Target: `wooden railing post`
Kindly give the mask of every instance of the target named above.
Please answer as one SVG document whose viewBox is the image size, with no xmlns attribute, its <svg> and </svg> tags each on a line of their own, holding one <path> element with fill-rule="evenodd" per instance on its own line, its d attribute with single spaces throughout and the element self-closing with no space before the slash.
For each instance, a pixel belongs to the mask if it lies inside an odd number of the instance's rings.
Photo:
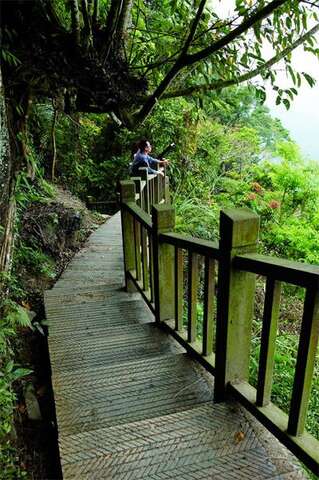
<svg viewBox="0 0 319 480">
<path fill-rule="evenodd" d="M 225 397 L 227 383 L 248 380 L 249 374 L 249 361 L 251 337 L 251 332 L 254 304 L 255 282 L 255 274 L 236 270 L 233 268 L 232 261 L 236 254 L 255 252 L 258 239 L 259 225 L 259 217 L 254 212 L 244 209 L 231 209 L 220 212 L 220 254 L 218 284 L 216 334 L 216 354 L 215 401 L 222 401 Z"/>
<path fill-rule="evenodd" d="M 156 204 L 160 203 L 160 183 L 162 176 L 159 174 L 157 174 L 157 176 L 154 180 L 154 204 Z M 160 171 L 160 163 L 159 165 L 158 163 L 154 165 L 154 170 L 159 171 Z"/>
<path fill-rule="evenodd" d="M 160 322 L 169 319 L 174 319 L 175 315 L 175 283 L 174 279 L 175 267 L 175 256 L 174 247 L 171 245 L 159 243 L 158 237 L 160 233 L 173 231 L 175 226 L 175 208 L 164 204 L 158 205 L 152 207 L 153 233 L 153 261 L 154 283 L 155 311 L 156 321 Z"/>
<path fill-rule="evenodd" d="M 135 287 L 134 289 L 128 279 L 128 270 L 135 270 L 135 253 L 134 230 L 134 220 L 132 216 L 126 211 L 121 208 L 123 250 L 124 254 L 125 287 L 127 291 L 135 291 Z M 126 181 L 120 181 L 120 196 L 121 206 L 122 208 L 122 204 L 130 202 L 135 202 L 135 186 L 134 181 L 130 180 Z"/>
<path fill-rule="evenodd" d="M 164 200 L 167 204 L 171 203 L 170 196 L 169 179 L 169 177 L 165 175 L 164 180 Z"/>
<path fill-rule="evenodd" d="M 138 198 L 136 202 L 139 207 L 143 209 L 143 205 L 142 190 L 142 181 L 141 177 L 131 177 L 131 180 L 134 181 L 135 185 L 135 187 L 136 197 L 138 194 Z"/>
<path fill-rule="evenodd" d="M 146 212 L 150 214 L 150 197 L 149 186 L 148 173 L 148 169 L 145 167 L 146 168 L 142 167 L 138 170 L 140 170 L 140 176 L 141 180 L 145 182 L 142 192 L 143 204 L 143 208 Z"/>
</svg>

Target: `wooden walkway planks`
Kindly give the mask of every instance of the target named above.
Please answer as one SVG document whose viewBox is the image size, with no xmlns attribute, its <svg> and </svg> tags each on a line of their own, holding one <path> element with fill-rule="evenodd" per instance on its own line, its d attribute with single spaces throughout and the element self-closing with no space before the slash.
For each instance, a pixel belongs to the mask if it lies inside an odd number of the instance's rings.
<svg viewBox="0 0 319 480">
<path fill-rule="evenodd" d="M 252 421 L 250 416 L 235 404 L 212 404 L 213 393 L 211 381 L 195 363 L 166 335 L 155 327 L 152 316 L 138 294 L 128 294 L 123 291 L 123 267 L 120 216 L 117 214 L 91 236 L 85 248 L 77 254 L 53 289 L 45 293 L 45 303 L 49 329 L 49 347 L 59 435 L 59 446 L 64 479 L 117 479 L 248 479 L 284 479 L 303 478 L 301 473 L 291 464 L 290 458 L 273 438 L 270 443 L 276 446 L 272 454 L 267 446 L 270 437 Z M 237 432 L 243 432 L 243 438 L 238 442 Z"/>
</svg>

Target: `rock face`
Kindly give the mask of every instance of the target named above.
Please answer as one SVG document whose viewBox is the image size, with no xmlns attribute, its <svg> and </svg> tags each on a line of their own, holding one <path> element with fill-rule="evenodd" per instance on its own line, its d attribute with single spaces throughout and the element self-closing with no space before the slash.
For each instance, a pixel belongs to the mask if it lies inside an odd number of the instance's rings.
<svg viewBox="0 0 319 480">
<path fill-rule="evenodd" d="M 23 219 L 21 237 L 29 243 L 35 244 L 47 253 L 53 255 L 54 257 L 66 248 L 72 248 L 76 247 L 77 241 L 77 232 L 80 230 L 82 222 L 82 216 L 80 212 L 67 207 L 60 203 L 54 202 L 53 203 L 45 204 L 38 203 L 31 205 L 25 213 Z"/>
<path fill-rule="evenodd" d="M 42 311 L 42 301 L 43 291 L 51 287 L 75 253 L 85 241 L 87 237 L 99 224 L 105 221 L 100 215 L 90 212 L 79 199 L 60 187 L 54 186 L 55 194 L 53 199 L 47 198 L 43 202 L 37 201 L 30 204 L 20 213 L 19 226 L 19 235 L 16 242 L 16 253 L 14 261 L 14 272 L 26 294 L 27 301 L 38 314 Z"/>
</svg>

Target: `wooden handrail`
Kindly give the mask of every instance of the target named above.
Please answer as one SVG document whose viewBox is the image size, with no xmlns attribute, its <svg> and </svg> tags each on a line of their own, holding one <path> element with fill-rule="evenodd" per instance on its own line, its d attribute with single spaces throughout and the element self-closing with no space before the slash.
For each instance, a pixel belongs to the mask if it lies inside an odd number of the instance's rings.
<svg viewBox="0 0 319 480">
<path fill-rule="evenodd" d="M 190 236 L 185 235 L 171 232 L 163 234 L 159 235 L 159 241 L 165 243 L 176 246 L 181 249 L 188 250 L 201 255 L 206 255 L 213 258 L 217 260 L 219 259 L 219 247 L 218 242 L 209 241 Z"/>
<path fill-rule="evenodd" d="M 122 208 L 126 211 L 127 211 L 138 221 L 148 230 L 152 230 L 152 224 L 151 217 L 143 210 L 139 207 L 133 202 L 127 202 L 129 203 L 122 204 Z"/>
<path fill-rule="evenodd" d="M 234 267 L 240 270 L 254 273 L 277 280 L 303 287 L 309 286 L 319 281 L 319 266 L 311 265 L 271 256 L 262 255 L 254 253 L 254 254 L 237 255 L 234 259 Z"/>
</svg>

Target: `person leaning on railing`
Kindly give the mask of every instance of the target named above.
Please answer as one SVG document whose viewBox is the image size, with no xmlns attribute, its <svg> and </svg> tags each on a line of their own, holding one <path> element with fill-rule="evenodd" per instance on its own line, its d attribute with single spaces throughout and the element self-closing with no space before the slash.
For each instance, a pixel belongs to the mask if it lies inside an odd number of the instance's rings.
<svg viewBox="0 0 319 480">
<path fill-rule="evenodd" d="M 159 160 L 152 157 L 148 154 L 152 151 L 152 147 L 149 141 L 145 140 L 141 140 L 138 145 L 138 149 L 134 156 L 134 160 L 131 166 L 131 176 L 139 176 L 140 172 L 139 169 L 142 167 L 148 167 L 148 174 L 164 175 L 163 171 L 154 169 L 155 164 L 166 165 L 170 162 L 166 159 L 162 158 L 164 159 Z"/>
</svg>

